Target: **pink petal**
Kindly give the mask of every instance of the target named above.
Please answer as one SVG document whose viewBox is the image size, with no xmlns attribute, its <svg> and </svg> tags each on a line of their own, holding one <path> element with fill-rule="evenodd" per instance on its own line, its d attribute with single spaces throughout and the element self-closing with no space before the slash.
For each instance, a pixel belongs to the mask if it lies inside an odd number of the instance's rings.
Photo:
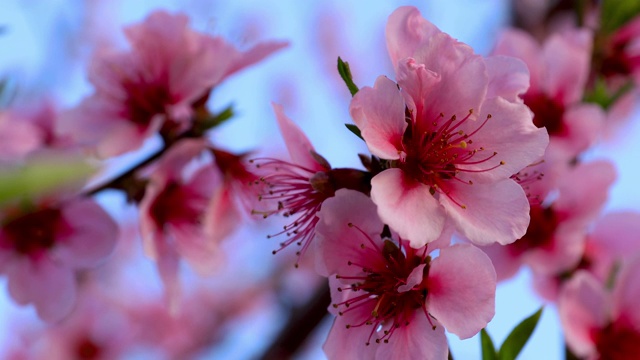
<svg viewBox="0 0 640 360">
<path fill-rule="evenodd" d="M 498 153 L 492 159 L 475 165 L 467 165 L 463 168 L 479 171 L 499 166 L 493 170 L 475 173 L 469 176 L 474 182 L 489 181 L 507 178 L 533 163 L 542 157 L 549 142 L 549 138 L 546 129 L 537 127 L 533 124 L 532 115 L 528 107 L 520 103 L 511 103 L 501 97 L 486 100 L 476 122 L 466 122 L 467 128 L 463 129 L 466 133 L 470 133 L 478 128 L 488 115 L 492 116 L 472 138 L 474 144 L 478 147 L 482 146 L 487 157 L 494 153 Z M 500 165 L 501 160 L 504 164 Z"/>
<path fill-rule="evenodd" d="M 13 264 L 7 271 L 9 294 L 20 304 L 33 303 L 40 318 L 47 322 L 57 322 L 69 314 L 73 307 L 76 296 L 75 274 L 68 268 L 61 266 L 46 258 L 41 258 L 35 261 L 24 257 L 14 260 Z"/>
<path fill-rule="evenodd" d="M 350 323 L 344 316 L 338 316 L 334 321 L 323 348 L 325 354 L 329 360 L 350 359 L 374 359 L 376 349 L 379 345 L 374 342 L 368 346 L 366 345 L 367 339 L 371 331 L 371 326 L 363 326 L 346 328 L 346 325 Z"/>
<path fill-rule="evenodd" d="M 207 148 L 208 142 L 201 138 L 196 139 L 187 139 L 181 140 L 172 146 L 169 151 L 162 156 L 154 170 L 152 177 L 158 181 L 168 181 L 181 179 L 182 170 L 187 164 L 193 160 Z"/>
<path fill-rule="evenodd" d="M 541 91 L 541 84 L 544 71 L 542 64 L 542 52 L 540 46 L 532 36 L 522 30 L 512 29 L 508 29 L 501 34 L 492 53 L 494 55 L 503 55 L 515 57 L 524 61 L 529 69 L 530 77 L 530 87 L 529 92 L 534 93 Z"/>
<path fill-rule="evenodd" d="M 421 47 L 414 56 L 416 64 L 424 64 L 425 68 L 441 77 L 442 81 L 433 89 L 432 94 L 428 99 L 421 99 L 429 102 L 425 104 L 425 110 L 417 114 L 428 124 L 439 118 L 440 114 L 447 120 L 454 115 L 461 119 L 468 115 L 470 109 L 473 109 L 476 114 L 481 110 L 482 103 L 485 98 L 489 81 L 486 66 L 482 57 L 473 53 L 472 49 L 467 45 L 459 42 L 443 32 L 432 37 L 427 46 Z M 404 85 L 399 82 L 401 87 Z"/>
<path fill-rule="evenodd" d="M 505 56 L 492 56 L 485 58 L 485 62 L 487 69 L 489 78 L 489 82 L 487 94 L 488 99 L 498 96 L 502 97 L 511 102 L 518 102 L 522 101 L 519 95 L 523 95 L 529 87 L 530 80 L 529 77 L 529 70 L 524 62 L 516 58 Z"/>
<path fill-rule="evenodd" d="M 595 347 L 593 333 L 605 327 L 608 321 L 608 298 L 602 285 L 588 273 L 584 271 L 578 271 L 563 287 L 558 300 L 558 309 L 559 315 L 565 334 L 565 338 L 568 344 L 577 356 L 587 356 L 595 352 Z"/>
<path fill-rule="evenodd" d="M 405 121 L 405 102 L 395 83 L 384 76 L 379 76 L 376 81 L 373 88 L 369 87 L 362 88 L 353 98 L 350 105 L 350 113 L 355 123 L 359 128 L 371 152 L 375 155 L 385 159 L 398 159 L 400 152 L 403 148 L 402 143 L 402 137 L 407 125 Z"/>
<path fill-rule="evenodd" d="M 462 339 L 468 338 L 476 334 L 493 318 L 495 311 L 496 274 L 491 262 L 486 254 L 474 246 L 467 244 L 458 244 L 440 250 L 439 256 L 431 262 L 427 284 L 427 309 L 448 331 L 457 335 Z"/>
<path fill-rule="evenodd" d="M 218 244 L 233 233 L 241 223 L 242 217 L 235 202 L 234 191 L 226 184 L 219 186 L 212 195 L 204 216 L 205 218 L 203 227 L 206 235 L 212 243 Z"/>
<path fill-rule="evenodd" d="M 388 344 L 376 344 L 378 348 L 375 359 L 383 360 L 388 359 L 447 359 L 448 353 L 448 345 L 444 331 L 444 327 L 438 323 L 436 319 L 431 319 L 431 324 L 423 313 L 419 308 L 407 326 L 402 326 L 395 331 L 391 337 Z M 432 327 L 432 322 L 435 327 Z"/>
<path fill-rule="evenodd" d="M 563 104 L 571 104 L 575 102 L 581 101 L 584 87 L 588 77 L 591 58 L 592 33 L 588 30 L 577 30 L 575 31 L 568 31 L 561 34 L 555 34 L 545 41 L 543 48 L 543 54 L 546 70 L 545 93 L 549 94 L 552 98 L 559 100 Z"/>
<path fill-rule="evenodd" d="M 358 271 L 355 267 L 348 265 L 349 260 L 355 263 L 368 264 L 378 256 L 369 257 L 374 250 L 372 242 L 381 248 L 382 242 L 380 235 L 383 229 L 383 224 L 378 217 L 375 204 L 367 196 L 355 190 L 341 189 L 336 192 L 335 196 L 324 201 L 318 214 L 319 220 L 315 229 L 317 237 L 314 241 L 318 254 L 317 271 L 324 276 L 329 276 L 337 273 L 343 275 Z M 361 244 L 365 245 L 367 251 L 361 248 Z"/>
<path fill-rule="evenodd" d="M 399 61 L 408 57 L 412 57 L 416 49 L 423 45 L 434 35 L 441 32 L 436 26 L 423 18 L 417 8 L 410 6 L 404 6 L 395 10 L 389 17 L 386 27 L 386 33 L 387 47 L 393 66 L 396 67 Z"/>
<path fill-rule="evenodd" d="M 414 268 L 406 280 L 406 284 L 399 286 L 397 290 L 400 293 L 406 292 L 411 290 L 416 285 L 420 284 L 423 280 L 424 268 L 427 264 L 421 264 Z"/>
<path fill-rule="evenodd" d="M 521 186 L 511 179 L 509 179 L 489 184 L 453 184 L 450 193 L 451 198 L 443 194 L 439 195 L 439 200 L 461 234 L 472 242 L 481 245 L 486 245 L 496 242 L 503 245 L 512 243 L 523 236 L 526 232 L 529 222 L 529 203 Z M 465 205 L 464 209 L 459 205 Z"/>
<path fill-rule="evenodd" d="M 445 221 L 445 215 L 443 209 L 429 191 L 429 187 L 410 178 L 401 170 L 397 168 L 392 168 L 384 171 L 374 177 L 371 181 L 372 186 L 371 197 L 378 207 L 378 213 L 383 222 L 387 224 L 403 238 L 410 241 L 410 247 L 419 248 L 439 238 L 444 229 Z"/>
<path fill-rule="evenodd" d="M 325 171 L 329 170 L 317 161 L 311 153 L 315 153 L 315 149 L 306 136 L 294 122 L 284 114 L 283 106 L 273 103 L 272 104 L 277 119 L 280 130 L 292 160 L 296 164 L 313 171 Z"/>
<path fill-rule="evenodd" d="M 613 313 L 617 315 L 616 321 L 622 322 L 625 325 L 629 325 L 637 331 L 640 331 L 640 307 L 638 307 L 638 299 L 640 299 L 640 277 L 637 275 L 640 274 L 640 254 L 636 253 L 631 260 L 622 267 L 618 276 L 617 282 L 615 285 L 613 295 Z"/>
<path fill-rule="evenodd" d="M 272 41 L 258 44 L 246 51 L 236 55 L 231 64 L 231 65 L 224 75 L 225 77 L 229 76 L 237 71 L 254 64 L 262 60 L 277 51 L 290 46 L 287 41 Z"/>
<path fill-rule="evenodd" d="M 221 255 L 221 251 L 218 243 L 213 241 L 203 233 L 201 228 L 185 224 L 181 226 L 167 225 L 169 229 L 165 230 L 174 236 L 176 252 L 183 258 L 195 269 L 197 273 L 204 276 L 211 275 L 221 267 L 223 259 Z"/>
<path fill-rule="evenodd" d="M 637 235 L 640 234 L 640 213 L 632 212 L 617 212 L 607 214 L 598 220 L 587 241 L 587 256 L 592 260 L 592 272 L 598 274 L 603 281 L 609 277 L 614 263 L 625 263 L 632 257 L 640 252 L 640 242 Z"/>
<path fill-rule="evenodd" d="M 592 104 L 579 104 L 568 109 L 564 114 L 562 120 L 565 126 L 566 132 L 562 135 L 553 137 L 552 141 L 557 142 L 570 157 L 575 157 L 595 144 L 597 140 L 601 137 L 604 130 L 605 120 L 605 113 L 599 106 Z"/>
<path fill-rule="evenodd" d="M 597 217 L 605 203 L 608 197 L 608 190 L 616 179 L 616 171 L 614 165 L 608 161 L 603 160 L 587 163 L 582 163 L 574 168 L 560 179 L 558 184 L 559 192 L 558 198 L 554 204 L 554 209 L 561 211 L 572 216 L 574 221 L 581 220 L 585 226 Z M 584 195 L 589 193 L 589 197 Z"/>
<path fill-rule="evenodd" d="M 486 253 L 491 260 L 496 272 L 498 283 L 512 277 L 517 273 L 521 266 L 520 256 L 515 255 L 512 251 L 510 251 L 508 246 L 493 243 L 490 245 L 479 248 Z"/>
<path fill-rule="evenodd" d="M 62 209 L 63 216 L 66 222 L 71 228 L 70 236 L 60 239 L 60 246 L 55 247 L 52 254 L 60 263 L 75 268 L 84 268 L 96 266 L 113 251 L 118 237 L 118 228 L 115 222 L 93 199 L 85 198 L 70 203 Z"/>
</svg>

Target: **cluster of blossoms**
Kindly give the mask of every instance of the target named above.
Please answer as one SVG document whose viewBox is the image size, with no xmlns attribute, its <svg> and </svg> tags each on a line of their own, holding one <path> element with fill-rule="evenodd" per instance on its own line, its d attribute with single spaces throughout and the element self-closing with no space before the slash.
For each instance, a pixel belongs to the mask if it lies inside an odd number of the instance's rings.
<svg viewBox="0 0 640 360">
<path fill-rule="evenodd" d="M 94 91 L 74 108 L 59 112 L 46 103 L 37 111 L 0 111 L 0 168 L 9 172 L 43 160 L 88 158 L 94 162 L 136 151 L 153 138 L 162 145 L 141 162 L 111 180 L 92 182 L 81 176 L 45 192 L 0 201 L 0 273 L 7 275 L 9 295 L 20 305 L 33 304 L 40 318 L 53 326 L 43 329 L 24 328 L 7 355 L 15 359 L 46 356 L 42 349 L 55 349 L 55 358 L 122 358 L 137 346 L 162 348 L 169 358 L 193 357 L 222 337 L 228 320 L 257 308 L 260 301 L 273 302 L 268 294 L 279 285 L 265 280 L 223 296 L 205 291 L 184 291 L 180 268 L 183 261 L 202 276 L 220 275 L 226 259 L 223 243 L 249 215 L 266 218 L 282 215 L 287 223 L 266 237 L 280 240 L 273 254 L 296 248 L 295 268 L 313 271 L 328 281 L 329 311 L 335 318 L 323 348 L 329 359 L 447 358 L 449 351 L 445 331 L 466 339 L 478 334 L 494 317 L 497 282 L 513 277 L 524 264 L 530 269 L 539 295 L 558 307 L 569 350 L 585 358 L 622 359 L 640 351 L 640 316 L 635 302 L 640 289 L 639 213 L 621 212 L 600 216 L 617 171 L 608 160 L 588 161 L 586 154 L 616 122 L 613 109 L 640 78 L 640 16 L 615 29 L 579 26 L 568 20 L 539 42 L 525 30 L 504 30 L 490 56 L 481 56 L 422 17 L 418 9 L 406 6 L 393 11 L 386 25 L 386 43 L 394 76 L 379 76 L 372 86 L 355 87 L 348 65 L 339 60 L 339 70 L 352 93 L 349 129 L 362 139 L 371 154 L 359 154 L 363 169 L 332 167 L 278 103 L 271 106 L 291 159 L 229 151 L 211 140 L 212 132 L 232 115 L 230 109 L 215 114 L 208 109 L 211 92 L 229 76 L 287 46 L 286 42 L 265 42 L 242 52 L 222 38 L 191 30 L 186 16 L 156 11 L 139 24 L 125 28 L 129 50 L 102 50 L 93 57 L 88 76 Z M 164 290 L 163 300 L 127 301 L 107 295 L 106 286 L 121 287 L 127 271 L 112 260 L 95 271 L 119 246 L 118 258 L 136 248 L 123 241 L 127 220 L 107 213 L 94 196 L 108 189 L 121 191 L 137 213 L 134 223 L 145 254 L 154 262 Z M 608 98 L 598 99 L 597 86 L 606 86 Z"/>
</svg>

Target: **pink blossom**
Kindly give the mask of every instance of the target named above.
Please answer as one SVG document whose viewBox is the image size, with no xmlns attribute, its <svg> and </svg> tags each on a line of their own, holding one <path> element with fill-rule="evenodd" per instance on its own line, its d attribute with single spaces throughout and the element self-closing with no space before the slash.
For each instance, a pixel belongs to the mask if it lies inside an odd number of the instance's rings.
<svg viewBox="0 0 640 360">
<path fill-rule="evenodd" d="M 155 260 L 171 301 L 175 301 L 178 294 L 178 284 L 177 277 L 179 261 L 182 257 L 201 274 L 210 274 L 220 265 L 219 242 L 208 235 L 203 226 L 212 194 L 221 182 L 218 174 L 212 166 L 203 166 L 194 171 L 188 172 L 188 165 L 193 163 L 194 159 L 206 149 L 206 140 L 198 139 L 188 139 L 175 144 L 161 159 L 151 174 L 143 198 L 140 203 L 140 225 L 146 253 Z"/>
<path fill-rule="evenodd" d="M 396 73 L 397 84 L 384 76 L 377 79 L 373 88 L 364 86 L 354 97 L 349 110 L 373 155 L 388 160 L 389 168 L 376 175 L 372 180 L 371 196 L 383 221 L 399 232 L 400 236 L 411 241 L 411 246 L 417 248 L 437 239 L 443 230 L 446 220 L 450 219 L 461 234 L 475 243 L 511 243 L 524 234 L 527 228 L 529 206 L 523 189 L 509 177 L 542 156 L 548 141 L 546 130 L 534 127 L 528 108 L 517 98 L 528 88 L 528 71 L 520 60 L 503 57 L 484 58 L 473 53 L 471 48 L 455 40 L 421 17 L 419 11 L 412 7 L 401 7 L 390 16 L 387 26 L 387 45 Z"/>
<path fill-rule="evenodd" d="M 610 77 L 618 75 L 626 76 L 631 75 L 636 84 L 640 84 L 640 15 L 636 17 L 616 31 L 605 45 L 604 54 L 600 70 L 602 75 Z"/>
<path fill-rule="evenodd" d="M 499 279 L 503 280 L 514 275 L 522 264 L 528 265 L 536 274 L 553 277 L 578 265 L 584 253 L 588 227 L 596 219 L 608 196 L 608 190 L 615 179 L 615 170 L 611 163 L 603 161 L 579 164 L 564 176 L 559 185 L 557 199 L 551 203 L 532 203 L 530 212 L 531 221 L 525 235 L 514 243 L 504 246 L 496 244 L 483 248 L 493 261 Z"/>
<path fill-rule="evenodd" d="M 331 275 L 332 305 L 329 310 L 337 316 L 323 349 L 330 359 L 364 359 L 413 358 L 446 359 L 448 351 L 444 328 L 464 339 L 473 336 L 491 320 L 494 314 L 496 278 L 489 258 L 471 244 L 449 245 L 451 231 L 447 231 L 437 240 L 421 248 L 415 249 L 409 246 L 409 241 L 393 235 L 378 217 L 375 205 L 365 194 L 342 188 L 323 204 L 317 229 L 318 269 L 322 275 Z M 429 254 L 438 249 L 440 254 L 434 258 Z"/>
<path fill-rule="evenodd" d="M 0 164 L 5 163 L 17 163 L 24 159 L 27 155 L 40 147 L 44 141 L 44 137 L 35 124 L 25 121 L 24 117 L 12 111 L 0 111 Z"/>
<path fill-rule="evenodd" d="M 585 271 L 602 283 L 606 282 L 615 274 L 619 267 L 623 266 L 640 253 L 640 213 L 628 212 L 617 212 L 608 214 L 599 219 L 593 226 L 593 228 L 587 235 L 583 253 L 579 262 L 572 269 L 566 269 L 560 273 L 554 274 L 534 274 L 534 285 L 537 291 L 545 298 L 551 300 L 556 300 L 565 281 L 578 271 Z"/>
<path fill-rule="evenodd" d="M 637 275 L 640 271 L 640 256 L 635 256 L 633 260 L 624 266 L 617 277 L 612 292 L 608 291 L 604 284 L 600 282 L 589 273 L 584 271 L 579 271 L 563 288 L 559 298 L 558 307 L 561 322 L 563 326 L 567 343 L 576 355 L 590 359 L 605 359 L 618 360 L 636 358 L 640 350 L 640 307 L 636 306 L 640 293 L 640 280 Z"/>
<path fill-rule="evenodd" d="M 594 144 L 603 129 L 605 115 L 601 108 L 593 104 L 582 103 L 583 93 L 588 79 L 592 47 L 592 34 L 587 30 L 572 29 L 553 34 L 541 45 L 530 35 L 520 30 L 510 29 L 501 34 L 493 53 L 497 55 L 513 56 L 522 59 L 528 66 L 531 76 L 531 86 L 523 96 L 524 102 L 534 113 L 533 122 L 538 127 L 545 127 L 550 135 L 549 151 L 561 152 L 566 163 Z"/>
<path fill-rule="evenodd" d="M 96 55 L 89 71 L 89 79 L 95 87 L 95 93 L 83 101 L 78 108 L 66 115 L 65 129 L 79 141 L 89 146 L 96 146 L 97 153 L 104 157 L 118 155 L 138 148 L 146 138 L 158 131 L 164 136 L 174 136 L 191 127 L 191 117 L 198 102 L 204 104 L 211 89 L 235 72 L 260 60 L 287 45 L 283 42 L 262 43 L 244 52 L 240 51 L 220 37 L 215 37 L 193 31 L 188 26 L 188 17 L 182 14 L 172 15 L 163 11 L 156 11 L 147 17 L 142 23 L 124 28 L 132 50 L 126 52 L 104 51 Z"/>
<path fill-rule="evenodd" d="M 76 270 L 97 266 L 112 250 L 116 242 L 117 225 L 103 209 L 91 199 L 85 198 L 58 203 L 51 201 L 42 201 L 33 204 L 28 208 L 7 209 L 1 218 L 0 239 L 0 272 L 7 275 L 9 293 L 14 300 L 22 305 L 33 303 L 40 318 L 49 322 L 58 321 L 70 313 L 74 304 L 76 295 Z"/>
<path fill-rule="evenodd" d="M 259 198 L 275 208 L 267 210 L 254 210 L 254 214 L 259 214 L 265 217 L 276 214 L 294 218 L 293 222 L 285 225 L 282 231 L 268 237 L 280 236 L 284 235 L 289 237 L 282 242 L 280 248 L 275 253 L 294 243 L 301 247 L 297 255 L 301 255 L 306 251 L 314 236 L 314 230 L 318 220 L 316 215 L 322 204 L 327 198 L 332 197 L 337 189 L 344 188 L 356 189 L 368 193 L 369 179 L 366 173 L 353 169 L 332 169 L 328 161 L 318 154 L 306 136 L 284 113 L 283 108 L 279 105 L 273 104 L 279 127 L 293 162 L 270 158 L 263 158 L 252 160 L 262 175 L 260 181 L 265 187 L 265 192 Z"/>
</svg>

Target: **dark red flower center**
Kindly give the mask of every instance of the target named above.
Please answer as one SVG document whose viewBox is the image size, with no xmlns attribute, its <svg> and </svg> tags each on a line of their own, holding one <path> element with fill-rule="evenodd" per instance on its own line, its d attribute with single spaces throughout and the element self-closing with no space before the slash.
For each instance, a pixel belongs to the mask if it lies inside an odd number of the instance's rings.
<svg viewBox="0 0 640 360">
<path fill-rule="evenodd" d="M 128 79 L 123 82 L 123 87 L 127 94 L 125 102 L 126 112 L 122 116 L 131 121 L 140 127 L 143 132 L 150 124 L 154 116 L 161 114 L 165 114 L 167 106 L 171 104 L 171 95 L 168 91 L 168 84 L 164 81 L 156 81 L 148 82 L 143 79 Z"/>
<path fill-rule="evenodd" d="M 60 210 L 52 208 L 45 208 L 40 210 L 17 217 L 11 220 L 4 225 L 4 231 L 9 244 L 3 244 L 13 249 L 18 253 L 28 255 L 36 255 L 55 246 L 57 237 L 59 237 L 61 232 L 68 230 L 65 224 Z"/>
<path fill-rule="evenodd" d="M 350 224 L 351 227 L 359 231 L 366 239 L 360 247 L 371 260 L 369 264 L 359 264 L 349 261 L 349 266 L 353 266 L 357 273 L 353 275 L 337 275 L 337 279 L 354 281 L 349 287 L 337 288 L 341 292 L 347 290 L 354 293 L 347 300 L 331 305 L 339 311 L 339 316 L 348 316 L 354 323 L 346 324 L 347 328 L 367 326 L 371 326 L 371 332 L 366 342 L 368 346 L 374 337 L 376 343 L 387 343 L 395 331 L 401 327 L 409 325 L 415 315 L 416 311 L 422 311 L 425 315 L 431 321 L 425 306 L 426 298 L 428 292 L 424 280 L 428 276 L 430 257 L 426 256 L 426 247 L 421 255 L 401 240 L 398 245 L 387 238 L 381 247 L 356 226 Z M 412 271 L 421 264 L 425 264 L 423 271 L 423 281 L 409 289 L 400 290 L 405 286 Z M 362 307 L 372 310 L 364 316 L 357 309 Z"/>
<path fill-rule="evenodd" d="M 171 223 L 184 223 L 197 224 L 200 220 L 201 214 L 207 203 L 206 198 L 177 183 L 173 182 L 166 186 L 154 200 L 150 207 L 151 216 L 156 223 L 158 227 L 162 227 L 166 224 Z"/>
<path fill-rule="evenodd" d="M 102 353 L 101 347 L 89 337 L 84 337 L 77 343 L 76 348 L 76 360 L 94 360 L 99 359 Z"/>
<path fill-rule="evenodd" d="M 444 114 L 440 114 L 438 118 L 426 123 L 415 121 L 412 114 L 407 110 L 406 115 L 407 127 L 403 136 L 402 143 L 405 154 L 404 158 L 401 158 L 397 166 L 414 179 L 429 186 L 432 194 L 439 192 L 449 196 L 446 183 L 453 180 L 470 185 L 474 183 L 470 180 L 463 180 L 458 177 L 460 173 L 475 173 L 493 170 L 505 163 L 501 161 L 493 166 L 489 166 L 484 169 L 477 169 L 476 165 L 485 163 L 496 157 L 498 152 L 487 153 L 484 147 L 476 146 L 472 138 L 491 118 L 489 114 L 473 131 L 468 133 L 462 130 L 461 126 L 470 121 L 473 113 L 472 109 L 463 119 L 458 119 L 455 115 L 443 122 Z M 467 207 L 451 198 L 463 208 Z"/>
<path fill-rule="evenodd" d="M 535 125 L 539 128 L 545 127 L 550 135 L 561 135 L 567 130 L 563 120 L 565 109 L 563 105 L 541 93 L 526 93 L 523 98 L 524 102 L 531 110 L 534 114 L 533 121 Z"/>
<path fill-rule="evenodd" d="M 624 360 L 637 358 L 640 353 L 640 332 L 629 327 L 615 324 L 611 324 L 595 334 L 596 347 L 599 354 L 599 359 L 605 360 Z"/>
<path fill-rule="evenodd" d="M 512 244 L 508 245 L 511 250 L 520 253 L 524 252 L 530 249 L 543 247 L 551 244 L 555 232 L 560 222 L 559 214 L 558 214 L 550 207 L 544 207 L 540 205 L 532 205 L 530 209 L 530 222 L 527 231 L 523 237 Z"/>
</svg>

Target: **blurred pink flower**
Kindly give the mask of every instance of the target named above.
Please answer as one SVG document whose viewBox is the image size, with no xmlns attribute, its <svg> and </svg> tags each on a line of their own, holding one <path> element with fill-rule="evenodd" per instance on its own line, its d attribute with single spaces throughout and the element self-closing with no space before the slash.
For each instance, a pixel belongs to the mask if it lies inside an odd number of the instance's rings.
<svg viewBox="0 0 640 360">
<path fill-rule="evenodd" d="M 448 351 L 444 328 L 464 339 L 473 336 L 491 320 L 494 314 L 496 281 L 495 272 L 488 257 L 480 250 L 469 244 L 448 246 L 452 231 L 445 231 L 439 239 L 421 248 L 415 249 L 409 246 L 409 241 L 399 237 L 397 241 L 378 217 L 375 204 L 364 194 L 346 189 L 336 191 L 336 196 L 325 201 L 320 212 L 316 241 L 319 273 L 331 277 L 332 305 L 329 310 L 337 315 L 323 349 L 330 359 L 362 359 L 415 358 L 446 359 Z M 438 249 L 440 254 L 433 259 L 429 254 Z"/>
<path fill-rule="evenodd" d="M 188 28 L 188 17 L 182 14 L 172 15 L 163 11 L 156 11 L 147 17 L 143 23 L 125 28 L 125 33 L 131 45 L 130 52 L 101 52 L 96 55 L 89 71 L 89 79 L 96 89 L 94 94 L 87 98 L 75 109 L 66 115 L 65 129 L 79 141 L 89 146 L 95 146 L 98 154 L 103 157 L 118 155 L 139 148 L 145 139 L 160 130 L 163 136 L 175 136 L 190 127 L 194 106 L 198 103 L 204 104 L 210 91 L 228 76 L 245 67 L 257 62 L 288 44 L 284 42 L 270 42 L 260 44 L 242 53 L 222 38 L 196 32 Z"/>
<path fill-rule="evenodd" d="M 606 44 L 604 57 L 602 65 L 601 71 L 604 76 L 612 76 L 619 75 L 626 76 L 630 75 L 636 84 L 640 84 L 640 16 L 637 16 L 623 26 L 614 33 Z"/>
<path fill-rule="evenodd" d="M 576 355 L 589 359 L 596 359 L 619 360 L 636 358 L 640 351 L 640 308 L 637 304 L 640 296 L 640 255 L 636 257 L 623 267 L 617 277 L 611 291 L 601 282 L 585 271 L 579 271 L 564 287 L 561 292 L 558 304 L 559 315 L 564 330 L 567 343 L 571 349 Z"/>
<path fill-rule="evenodd" d="M 508 29 L 499 39 L 492 54 L 518 57 L 526 63 L 531 75 L 531 86 L 523 96 L 524 102 L 534 113 L 533 119 L 535 126 L 547 128 L 550 138 L 549 151 L 556 151 L 561 153 L 565 163 L 571 160 L 594 144 L 602 132 L 604 123 L 604 112 L 599 106 L 581 102 L 589 74 L 593 37 L 588 30 L 571 29 L 551 35 L 541 46 L 531 35 L 517 29 Z"/>
<path fill-rule="evenodd" d="M 207 147 L 206 139 L 187 139 L 177 143 L 160 159 L 150 176 L 144 195 L 140 203 L 140 226 L 146 254 L 156 261 L 160 275 L 165 285 L 170 302 L 174 303 L 179 292 L 178 279 L 178 267 L 180 258 L 184 258 L 199 274 L 211 274 L 220 264 L 220 256 L 219 241 L 208 236 L 203 226 L 211 198 L 221 182 L 218 174 L 213 166 L 203 166 L 193 171 L 187 171 L 196 159 Z"/>
<path fill-rule="evenodd" d="M 284 113 L 282 106 L 273 103 L 274 109 L 278 123 L 292 161 L 288 162 L 279 159 L 263 158 L 252 160 L 261 175 L 260 182 L 266 187 L 259 199 L 274 207 L 269 210 L 253 210 L 254 213 L 267 217 L 274 214 L 281 214 L 286 217 L 296 217 L 293 222 L 284 226 L 283 231 L 268 237 L 284 235 L 288 237 L 274 253 L 294 243 L 301 247 L 298 252 L 299 256 L 305 253 L 314 236 L 314 230 L 318 221 L 317 214 L 322 204 L 327 198 L 332 197 L 337 189 L 344 188 L 357 189 L 368 193 L 368 179 L 363 171 L 352 169 L 332 169 L 327 160 L 317 153 L 312 145 L 302 131 Z"/>
<path fill-rule="evenodd" d="M 559 185 L 557 199 L 550 204 L 545 203 L 531 204 L 531 221 L 525 235 L 514 243 L 504 246 L 495 244 L 482 248 L 493 261 L 499 280 L 504 280 L 516 274 L 522 264 L 529 265 L 535 274 L 553 277 L 578 265 L 584 253 L 588 228 L 598 216 L 607 199 L 609 189 L 616 177 L 615 169 L 611 163 L 604 161 L 579 164 L 563 177 Z"/>
<path fill-rule="evenodd" d="M 12 111 L 0 111 L 0 164 L 15 164 L 24 160 L 27 155 L 41 147 L 44 141 L 44 136 L 39 130 L 36 124 L 26 121 L 24 117 Z"/>
<path fill-rule="evenodd" d="M 401 7 L 390 16 L 387 26 L 387 46 L 396 71 L 397 84 L 382 75 L 376 81 L 374 87 L 364 87 L 353 98 L 349 111 L 374 156 L 389 160 L 389 168 L 376 175 L 372 180 L 371 197 L 377 205 L 380 217 L 403 237 L 410 240 L 412 247 L 418 248 L 438 238 L 447 219 L 451 219 L 457 230 L 465 237 L 478 244 L 498 243 L 505 244 L 513 242 L 525 233 L 528 223 L 529 204 L 522 188 L 510 177 L 542 156 L 548 141 L 546 130 L 534 127 L 528 108 L 522 104 L 518 96 L 526 91 L 529 77 L 526 67 L 520 60 L 504 57 L 482 58 L 466 45 L 458 42 L 421 17 L 419 11 L 412 7 Z"/>
<path fill-rule="evenodd" d="M 104 260 L 111 252 L 114 247 L 117 236 L 117 225 L 105 211 L 92 199 L 80 198 L 57 204 L 45 201 L 33 204 L 31 208 L 7 209 L 0 219 L 0 272 L 7 275 L 9 293 L 14 300 L 22 305 L 33 303 L 40 318 L 48 322 L 58 321 L 70 313 L 74 305 L 76 294 L 76 270 L 94 267 Z"/>
</svg>

